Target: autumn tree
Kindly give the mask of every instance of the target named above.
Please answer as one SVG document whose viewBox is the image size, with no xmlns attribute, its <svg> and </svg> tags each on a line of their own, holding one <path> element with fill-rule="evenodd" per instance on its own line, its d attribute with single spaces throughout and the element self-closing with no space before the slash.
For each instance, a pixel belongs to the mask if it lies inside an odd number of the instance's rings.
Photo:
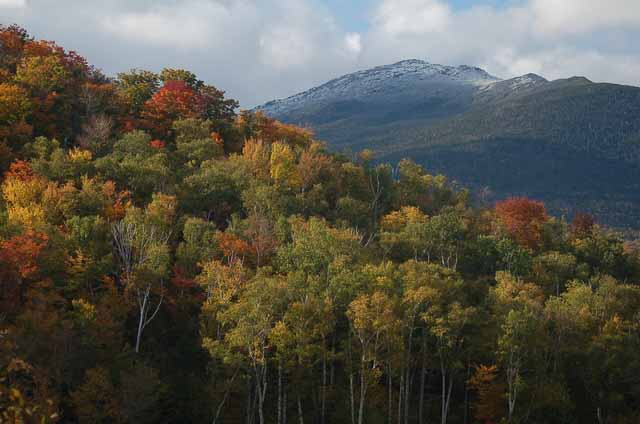
<svg viewBox="0 0 640 424">
<path fill-rule="evenodd" d="M 500 223 L 505 226 L 506 231 L 520 244 L 526 247 L 534 250 L 540 246 L 542 242 L 542 226 L 548 218 L 544 204 L 536 201 L 525 198 L 512 198 L 496 203 L 495 211 Z"/>
<path fill-rule="evenodd" d="M 571 223 L 571 231 L 573 236 L 577 238 L 581 238 L 589 235 L 589 234 L 596 224 L 594 217 L 588 214 L 582 213 L 577 213 L 574 217 Z"/>
<path fill-rule="evenodd" d="M 517 402 L 525 386 L 523 371 L 535 351 L 536 344 L 540 342 L 541 323 L 539 318 L 542 310 L 544 297 L 540 289 L 536 286 L 513 277 L 507 273 L 497 273 L 496 278 L 498 284 L 492 292 L 495 308 L 501 324 L 501 333 L 498 340 L 498 357 L 501 365 L 506 375 L 508 418 L 510 422 L 515 418 L 515 414 Z"/>
<path fill-rule="evenodd" d="M 456 193 L 450 185 L 444 175 L 432 175 L 427 173 L 421 166 L 410 160 L 405 159 L 399 162 L 396 172 L 397 174 L 397 201 L 403 205 L 414 206 L 418 207 L 428 214 L 433 214 L 439 211 L 443 206 L 452 206 L 458 203 L 466 201 L 466 192 Z"/>
<path fill-rule="evenodd" d="M 14 24 L 15 25 L 0 25 L 0 67 L 9 74 L 15 73 L 16 68 L 24 49 L 25 44 L 31 40 L 31 38 L 26 30 Z"/>
<path fill-rule="evenodd" d="M 0 297 L 2 300 L 3 310 L 9 312 L 20 308 L 25 300 L 26 286 L 29 281 L 37 277 L 40 271 L 38 261 L 48 243 L 48 237 L 46 234 L 37 232 L 33 230 L 29 230 L 24 233 L 13 237 L 9 239 L 0 241 L 0 264 L 2 265 L 0 275 L 4 283 L 1 288 Z"/>
<path fill-rule="evenodd" d="M 175 120 L 189 118 L 197 118 L 201 116 L 202 101 L 194 89 L 190 87 L 183 81 L 168 81 L 145 103 L 141 115 L 145 122 L 146 127 L 150 129 L 157 137 L 165 138 L 169 137 L 172 124 Z"/>
<path fill-rule="evenodd" d="M 3 364 L 0 368 L 0 421 L 11 423 L 21 423 L 36 422 L 48 424 L 59 422 L 61 418 L 61 412 L 55 399 L 47 397 L 48 393 L 45 380 L 37 377 L 38 371 L 32 365 L 20 358 L 12 358 L 7 364 Z"/>
<path fill-rule="evenodd" d="M 0 140 L 6 140 L 10 146 L 16 147 L 16 139 L 23 138 L 31 134 L 31 127 L 26 121 L 33 109 L 33 104 L 27 91 L 23 88 L 14 84 L 0 82 Z"/>
<path fill-rule="evenodd" d="M 406 206 L 383 217 L 381 223 L 381 245 L 395 257 L 403 258 L 403 251 L 405 258 L 424 259 L 430 260 L 431 256 L 429 239 L 427 235 L 429 218 L 421 211 L 416 207 Z"/>
<path fill-rule="evenodd" d="M 370 295 L 362 294 L 351 302 L 347 314 L 355 340 L 357 341 L 360 354 L 359 367 L 359 385 L 357 409 L 357 424 L 364 424 L 366 398 L 369 386 L 381 376 L 384 367 L 380 362 L 380 354 L 383 349 L 389 349 L 389 341 L 398 330 L 399 326 L 399 321 L 395 314 L 393 300 L 383 293 L 376 291 Z"/>
<path fill-rule="evenodd" d="M 153 147 L 151 136 L 141 131 L 133 131 L 125 135 L 119 140 L 115 142 L 112 153 L 95 161 L 95 167 L 101 174 L 117 183 L 122 188 L 131 189 L 138 199 L 149 199 L 154 192 L 170 192 L 173 185 L 173 174 L 168 154 L 165 149 Z"/>
<path fill-rule="evenodd" d="M 473 376 L 469 380 L 470 385 L 476 393 L 477 398 L 473 405 L 475 419 L 482 423 L 489 424 L 498 422 L 503 415 L 503 410 L 505 387 L 499 380 L 499 371 L 496 365 L 492 365 L 488 366 L 484 365 L 477 366 Z"/>
<path fill-rule="evenodd" d="M 555 294 L 559 296 L 566 283 L 574 276 L 576 272 L 577 262 L 576 258 L 570 254 L 565 254 L 555 251 L 551 251 L 538 256 L 534 259 L 533 268 L 533 273 L 539 283 L 547 287 L 547 291 L 550 287 Z"/>
</svg>

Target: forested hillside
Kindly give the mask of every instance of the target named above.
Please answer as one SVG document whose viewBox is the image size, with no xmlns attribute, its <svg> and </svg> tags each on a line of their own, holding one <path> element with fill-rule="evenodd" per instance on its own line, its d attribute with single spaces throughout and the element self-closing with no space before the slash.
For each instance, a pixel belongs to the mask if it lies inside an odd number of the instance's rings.
<svg viewBox="0 0 640 424">
<path fill-rule="evenodd" d="M 380 161 L 396 161 L 408 157 L 436 172 L 440 172 L 468 187 L 486 191 L 494 201 L 516 196 L 525 196 L 545 201 L 551 213 L 557 216 L 588 212 L 607 225 L 640 230 L 640 87 L 595 83 L 580 77 L 549 81 L 533 73 L 502 81 L 479 69 L 466 66 L 452 67 L 411 60 L 350 74 L 290 98 L 268 103 L 259 108 L 269 116 L 292 124 L 309 125 L 335 151 L 373 149 Z"/>
<path fill-rule="evenodd" d="M 166 69 L 156 73 L 137 69 L 108 78 L 78 55 L 50 42 L 35 40 L 17 26 L 0 26 L 0 389 L 0 422 L 15 423 L 395 423 L 637 423 L 640 419 L 640 260 L 639 247 L 580 213 L 570 222 L 549 215 L 543 203 L 518 196 L 493 205 L 407 159 L 392 165 L 378 164 L 368 150 L 350 157 L 329 152 L 310 131 L 275 121 L 260 113 L 238 112 L 237 103 L 186 70 Z"/>
</svg>

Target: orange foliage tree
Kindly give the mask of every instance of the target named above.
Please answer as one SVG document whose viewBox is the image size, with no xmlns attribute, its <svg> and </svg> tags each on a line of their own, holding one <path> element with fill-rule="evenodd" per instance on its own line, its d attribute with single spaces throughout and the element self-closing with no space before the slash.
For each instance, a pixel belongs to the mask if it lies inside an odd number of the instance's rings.
<svg viewBox="0 0 640 424">
<path fill-rule="evenodd" d="M 18 160 L 10 164 L 9 170 L 5 174 L 5 179 L 15 178 L 24 181 L 29 180 L 34 177 L 34 173 L 30 165 L 26 161 L 22 160 Z"/>
<path fill-rule="evenodd" d="M 203 100 L 197 92 L 183 81 L 167 81 L 161 89 L 153 95 L 153 97 L 145 103 L 141 114 L 144 126 L 149 129 L 156 135 L 161 138 L 167 137 L 170 133 L 172 124 L 175 120 L 187 118 L 197 118 L 201 116 L 203 111 Z"/>
<path fill-rule="evenodd" d="M 314 137 L 313 131 L 307 128 L 303 128 L 293 125 L 283 123 L 268 117 L 263 113 L 259 111 L 255 113 L 244 112 L 240 114 L 236 120 L 235 124 L 242 134 L 252 134 L 254 138 L 259 139 L 267 143 L 283 142 L 292 146 L 297 146 L 306 147 L 310 145 Z"/>
<path fill-rule="evenodd" d="M 588 235 L 591 231 L 595 225 L 595 219 L 591 215 L 584 213 L 577 213 L 574 217 L 571 224 L 571 232 L 574 237 L 582 237 Z"/>
<path fill-rule="evenodd" d="M 509 234 L 521 245 L 533 249 L 538 248 L 542 241 L 542 225 L 549 219 L 544 204 L 541 202 L 522 197 L 508 199 L 497 203 L 495 209 L 496 214 L 499 220 L 504 226 Z"/>
<path fill-rule="evenodd" d="M 219 233 L 217 236 L 219 246 L 224 256 L 230 264 L 239 261 L 244 261 L 244 259 L 253 256 L 254 250 L 249 243 L 230 233 Z"/>
<path fill-rule="evenodd" d="M 495 365 L 489 366 L 481 365 L 476 368 L 476 372 L 469 380 L 468 384 L 476 393 L 476 398 L 473 404 L 474 416 L 478 423 L 493 424 L 499 422 L 504 413 L 504 401 L 505 385 L 500 381 L 497 367 Z"/>
</svg>

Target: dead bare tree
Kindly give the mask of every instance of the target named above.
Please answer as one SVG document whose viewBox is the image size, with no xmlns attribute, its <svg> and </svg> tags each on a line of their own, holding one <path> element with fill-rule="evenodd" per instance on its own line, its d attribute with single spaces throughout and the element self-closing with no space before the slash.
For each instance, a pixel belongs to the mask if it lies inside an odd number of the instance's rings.
<svg viewBox="0 0 640 424">
<path fill-rule="evenodd" d="M 100 156 L 106 153 L 113 141 L 112 137 L 115 125 L 113 118 L 105 115 L 96 115 L 90 117 L 87 122 L 82 125 L 82 131 L 76 140 L 79 146 L 90 151 L 96 156 Z"/>
<path fill-rule="evenodd" d="M 164 287 L 162 279 L 158 284 L 149 279 L 141 284 L 132 284 L 132 277 L 137 268 L 149 264 L 151 257 L 152 247 L 165 244 L 171 235 L 157 230 L 156 227 L 142 223 L 132 222 L 122 220 L 113 224 L 111 228 L 114 242 L 114 248 L 121 265 L 125 281 L 130 285 L 129 289 L 133 290 L 137 300 L 139 315 L 135 349 L 137 354 L 140 349 L 141 338 L 144 330 L 156 316 L 160 309 L 164 298 Z M 152 298 L 155 283 L 160 285 L 159 299 L 154 303 Z"/>
</svg>

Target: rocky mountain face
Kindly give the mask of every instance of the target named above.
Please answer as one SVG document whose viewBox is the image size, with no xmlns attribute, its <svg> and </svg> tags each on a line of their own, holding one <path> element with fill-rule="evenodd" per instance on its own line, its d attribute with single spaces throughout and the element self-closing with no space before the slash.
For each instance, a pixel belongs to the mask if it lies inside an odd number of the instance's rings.
<svg viewBox="0 0 640 424">
<path fill-rule="evenodd" d="M 286 99 L 269 102 L 257 108 L 268 115 L 286 122 L 309 126 L 336 151 L 356 151 L 366 148 L 374 150 L 380 160 L 393 162 L 408 157 L 424 165 L 432 172 L 441 172 L 464 185 L 476 188 L 488 188 L 491 200 L 516 195 L 525 195 L 546 201 L 553 213 L 570 215 L 578 210 L 593 213 L 602 223 L 622 227 L 640 228 L 640 87 L 595 83 L 581 77 L 550 81 L 534 74 L 502 80 L 477 67 L 437 65 L 418 60 L 408 60 L 347 75 Z"/>
</svg>

